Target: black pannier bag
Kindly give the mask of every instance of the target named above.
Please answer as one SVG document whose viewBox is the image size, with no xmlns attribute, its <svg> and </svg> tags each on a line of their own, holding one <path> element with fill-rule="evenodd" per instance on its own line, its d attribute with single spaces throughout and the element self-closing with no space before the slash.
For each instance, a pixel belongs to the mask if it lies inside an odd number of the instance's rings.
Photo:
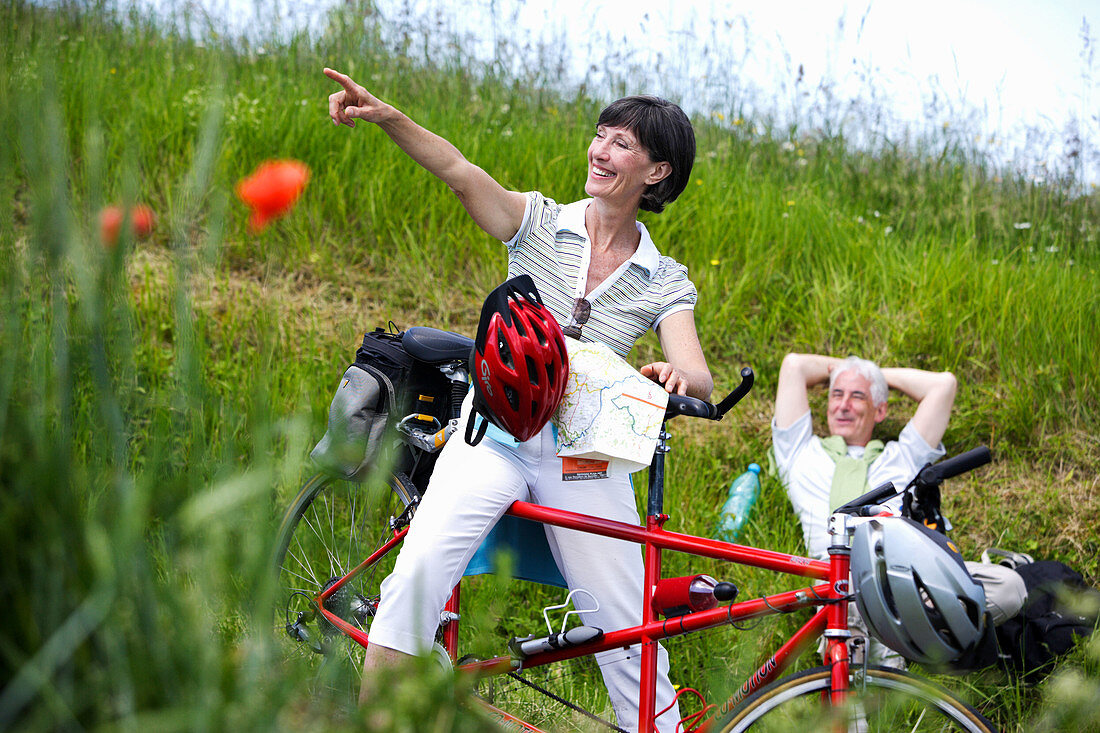
<svg viewBox="0 0 1100 733">
<path fill-rule="evenodd" d="M 404 332 L 377 328 L 364 334 L 363 342 L 357 351 L 355 361 L 344 373 L 330 405 L 328 429 L 310 455 L 323 470 L 349 480 L 362 481 L 386 444 L 396 445 L 393 428 L 402 418 L 416 413 L 444 422 L 450 398 L 450 382 L 438 369 L 416 361 L 403 348 L 401 341 Z M 394 470 L 408 474 L 423 492 L 435 456 L 414 452 L 406 446 L 396 454 Z"/>
<path fill-rule="evenodd" d="M 1003 555 L 1010 558 L 999 563 L 1016 571 L 1021 577 L 1027 590 L 1027 599 L 1019 613 L 995 627 L 991 623 L 987 624 L 985 636 L 974 651 L 951 664 L 951 672 L 966 672 L 996 664 L 1029 684 L 1037 682 L 1053 669 L 1057 659 L 1071 651 L 1078 641 L 1092 635 L 1100 621 L 1100 591 L 1089 587 L 1080 573 L 1062 562 L 1050 560 L 1034 561 L 1030 556 L 990 549 L 987 553 Z"/>
<path fill-rule="evenodd" d="M 1072 650 L 1076 643 L 1092 634 L 1100 621 L 1100 592 L 1088 586 L 1081 574 L 1066 564 L 1051 560 L 1041 560 L 1018 565 L 1014 568 L 1023 578 L 1028 591 L 1028 598 L 1021 613 L 997 627 L 997 635 L 1002 654 L 1007 656 L 1007 666 L 1028 681 L 1034 681 L 1050 671 L 1056 659 Z"/>
</svg>

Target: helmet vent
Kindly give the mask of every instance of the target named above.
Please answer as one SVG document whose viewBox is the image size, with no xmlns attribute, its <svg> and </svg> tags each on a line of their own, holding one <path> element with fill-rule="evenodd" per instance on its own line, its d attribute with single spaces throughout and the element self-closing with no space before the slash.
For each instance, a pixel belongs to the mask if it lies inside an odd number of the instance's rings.
<svg viewBox="0 0 1100 733">
<path fill-rule="evenodd" d="M 512 410 L 517 412 L 519 409 L 519 400 L 517 391 L 512 387 L 507 384 L 503 385 L 506 398 Z"/>
<path fill-rule="evenodd" d="M 515 370 L 515 364 L 513 359 L 511 350 L 507 342 L 502 338 L 498 338 L 498 350 L 501 361 L 508 369 Z"/>
<path fill-rule="evenodd" d="M 535 386 L 539 386 L 539 372 L 536 363 L 532 357 L 528 355 L 525 355 L 525 361 L 530 383 Z"/>
<path fill-rule="evenodd" d="M 900 615 L 889 582 L 883 582 L 881 586 L 883 601 L 891 616 L 895 619 L 899 619 Z M 877 569 L 875 575 L 881 578 L 888 578 L 886 563 L 884 558 L 881 555 L 876 558 Z"/>
</svg>

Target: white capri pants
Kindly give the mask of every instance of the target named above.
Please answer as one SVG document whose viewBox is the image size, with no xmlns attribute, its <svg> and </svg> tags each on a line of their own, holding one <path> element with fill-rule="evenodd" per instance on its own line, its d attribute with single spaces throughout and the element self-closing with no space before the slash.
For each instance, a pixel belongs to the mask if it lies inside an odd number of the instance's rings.
<svg viewBox="0 0 1100 733">
<path fill-rule="evenodd" d="M 370 642 L 408 654 L 425 654 L 434 641 L 441 611 L 479 545 L 513 501 L 519 500 L 638 525 L 639 518 L 629 477 L 563 482 L 561 458 L 557 458 L 551 425 L 547 425 L 538 436 L 516 446 L 507 446 L 485 437 L 475 448 L 468 445 L 459 432 L 443 447 L 426 494 L 412 521 L 392 574 L 383 581 L 378 613 L 369 630 Z M 583 623 L 609 631 L 640 625 L 644 572 L 641 550 L 638 544 L 545 525 L 548 541 L 555 560 L 570 589 L 582 588 L 597 596 L 599 611 L 582 614 Z M 605 651 L 596 656 L 620 728 L 637 731 L 641 665 L 640 646 Z M 658 646 L 657 712 L 673 703 L 675 693 L 668 677 L 668 652 Z M 673 733 L 681 718 L 676 704 L 656 721 L 660 733 Z"/>
</svg>

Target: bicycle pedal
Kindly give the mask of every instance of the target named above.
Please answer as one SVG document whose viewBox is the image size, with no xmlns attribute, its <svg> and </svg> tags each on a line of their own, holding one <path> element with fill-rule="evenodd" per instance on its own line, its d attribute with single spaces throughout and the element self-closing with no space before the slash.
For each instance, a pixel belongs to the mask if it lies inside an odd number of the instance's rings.
<svg viewBox="0 0 1100 733">
<path fill-rule="evenodd" d="M 538 653 L 569 648 L 599 640 L 603 637 L 603 630 L 596 627 L 582 625 L 572 628 L 560 633 L 554 633 L 544 636 L 530 636 L 519 638 L 513 637 L 508 643 L 509 650 L 517 657 L 524 658 Z"/>
</svg>

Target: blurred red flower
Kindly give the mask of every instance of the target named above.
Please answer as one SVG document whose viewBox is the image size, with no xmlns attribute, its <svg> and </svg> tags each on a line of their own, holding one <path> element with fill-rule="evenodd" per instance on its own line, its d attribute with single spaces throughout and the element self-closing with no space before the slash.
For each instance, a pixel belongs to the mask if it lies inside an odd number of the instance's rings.
<svg viewBox="0 0 1100 733">
<path fill-rule="evenodd" d="M 254 233 L 262 230 L 270 220 L 280 217 L 289 211 L 298 199 L 307 184 L 310 174 L 308 166 L 300 161 L 288 160 L 276 160 L 262 163 L 251 175 L 241 180 L 236 187 L 237 196 L 253 211 L 249 220 L 250 228 Z"/>
<path fill-rule="evenodd" d="M 99 215 L 100 237 L 104 246 L 111 248 L 116 247 L 125 215 L 123 208 L 117 205 L 108 205 L 102 209 Z M 147 238 L 155 227 L 156 219 L 154 212 L 149 206 L 142 204 L 136 204 L 130 210 L 131 231 L 135 237 L 141 239 Z"/>
</svg>

